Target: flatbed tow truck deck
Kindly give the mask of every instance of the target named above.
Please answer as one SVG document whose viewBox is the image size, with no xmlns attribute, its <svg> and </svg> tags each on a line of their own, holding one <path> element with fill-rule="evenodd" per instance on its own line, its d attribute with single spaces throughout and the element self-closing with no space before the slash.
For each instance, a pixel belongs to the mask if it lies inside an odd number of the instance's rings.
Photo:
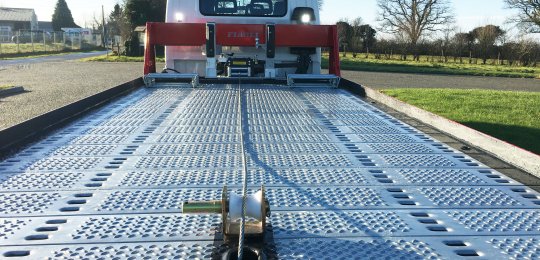
<svg viewBox="0 0 540 260">
<path fill-rule="evenodd" d="M 197 88 L 185 87 L 164 87 L 139 89 L 75 121 L 0 163 L 0 257 L 10 259 L 221 259 L 223 253 L 220 215 L 182 213 L 182 202 L 219 200 L 224 186 L 238 193 L 242 187 L 242 163 L 241 138 L 246 143 L 248 188 L 254 192 L 264 183 L 272 211 L 268 221 L 264 252 L 268 258 L 295 259 L 453 259 L 463 257 L 479 259 L 540 259 L 540 194 L 400 121 L 344 89 L 316 86 L 293 87 L 267 84 L 207 84 Z"/>
</svg>

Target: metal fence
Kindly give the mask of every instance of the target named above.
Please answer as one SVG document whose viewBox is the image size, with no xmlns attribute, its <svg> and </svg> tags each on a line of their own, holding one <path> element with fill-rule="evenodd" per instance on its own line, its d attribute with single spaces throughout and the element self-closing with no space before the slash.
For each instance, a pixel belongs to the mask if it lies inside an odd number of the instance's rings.
<svg viewBox="0 0 540 260">
<path fill-rule="evenodd" d="M 34 53 L 43 52 L 58 52 L 68 50 L 79 50 L 92 49 L 102 45 L 102 39 L 101 34 L 84 33 L 49 32 L 37 31 L 17 31 L 9 34 L 5 33 L 0 36 L 0 54 Z"/>
</svg>

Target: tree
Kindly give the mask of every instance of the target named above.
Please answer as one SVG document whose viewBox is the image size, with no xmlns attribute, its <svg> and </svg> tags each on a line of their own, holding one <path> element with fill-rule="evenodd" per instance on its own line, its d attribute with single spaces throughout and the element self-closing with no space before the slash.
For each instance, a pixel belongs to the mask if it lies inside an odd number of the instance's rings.
<svg viewBox="0 0 540 260">
<path fill-rule="evenodd" d="M 129 34 L 127 35 L 125 44 L 126 50 L 126 55 L 133 56 L 139 55 L 139 39 L 137 34 L 133 30 L 138 26 L 144 26 L 148 22 L 165 22 L 166 6 L 166 0 L 126 0 L 124 10 L 126 21 L 128 25 Z M 160 53 L 163 52 L 163 48 L 156 50 Z"/>
<path fill-rule="evenodd" d="M 72 14 L 65 0 L 58 0 L 52 17 L 52 23 L 53 29 L 56 31 L 60 31 L 62 27 L 63 28 L 79 28 L 81 27 L 76 24 L 75 23 Z"/>
<path fill-rule="evenodd" d="M 469 56 L 469 63 L 472 63 L 472 53 L 474 45 L 474 40 L 475 42 L 474 36 L 470 33 L 465 33 L 461 32 L 455 34 L 452 41 L 453 42 L 454 50 L 454 55 L 455 57 L 459 57 L 460 61 L 460 63 L 463 63 L 463 57 L 466 50 L 467 54 L 465 55 Z"/>
<path fill-rule="evenodd" d="M 511 20 L 517 23 L 524 31 L 532 33 L 540 33 L 540 0 L 505 0 L 505 2 L 509 8 L 519 10 L 519 15 Z"/>
<path fill-rule="evenodd" d="M 366 54 L 366 58 L 370 57 L 369 56 L 370 50 L 375 45 L 376 41 L 376 30 L 372 28 L 369 24 L 363 24 L 365 25 L 361 25 L 358 29 L 359 37 L 361 38 L 362 42 L 362 47 Z"/>
<path fill-rule="evenodd" d="M 492 25 L 485 25 L 487 26 L 479 27 L 475 28 L 471 33 L 475 38 L 478 44 L 479 51 L 481 55 L 484 65 L 487 61 L 494 52 L 496 42 L 503 36 L 506 32 L 498 26 Z"/>
<path fill-rule="evenodd" d="M 341 49 L 343 52 L 343 57 L 346 57 L 349 46 L 350 41 L 351 43 L 352 31 L 352 27 L 347 19 L 341 19 L 341 20 L 337 22 L 338 37 L 338 41 Z"/>
<path fill-rule="evenodd" d="M 454 22 L 454 18 L 448 0 L 377 0 L 377 4 L 380 10 L 379 19 L 382 23 L 384 31 L 398 34 L 398 37 L 406 39 L 410 45 L 416 60 L 419 60 L 417 45 L 422 37 L 424 37 L 426 33 L 433 32 L 440 30 L 443 25 L 447 25 Z"/>
<path fill-rule="evenodd" d="M 110 13 L 108 21 L 108 29 L 111 36 L 117 35 L 121 35 L 122 34 L 122 30 L 123 24 L 125 21 L 122 7 L 118 4 L 114 5 L 114 10 Z"/>
<path fill-rule="evenodd" d="M 144 26 L 148 22 L 165 22 L 166 6 L 166 0 L 127 0 L 125 3 L 125 14 L 128 21 L 132 28 L 133 29 L 138 26 Z"/>
<path fill-rule="evenodd" d="M 321 10 L 324 4 L 324 0 L 318 0 L 318 6 L 320 10 Z"/>
</svg>

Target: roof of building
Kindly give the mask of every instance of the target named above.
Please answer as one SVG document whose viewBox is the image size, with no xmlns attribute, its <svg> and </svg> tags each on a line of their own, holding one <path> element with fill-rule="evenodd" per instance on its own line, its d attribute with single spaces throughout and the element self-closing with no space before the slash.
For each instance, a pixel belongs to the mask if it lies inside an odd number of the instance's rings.
<svg viewBox="0 0 540 260">
<path fill-rule="evenodd" d="M 145 32 L 146 30 L 146 26 L 137 26 L 134 31 L 137 32 Z"/>
<path fill-rule="evenodd" d="M 0 7 L 0 21 L 12 21 L 29 22 L 33 21 L 33 19 L 35 15 L 34 9 L 16 8 L 8 8 Z"/>
</svg>

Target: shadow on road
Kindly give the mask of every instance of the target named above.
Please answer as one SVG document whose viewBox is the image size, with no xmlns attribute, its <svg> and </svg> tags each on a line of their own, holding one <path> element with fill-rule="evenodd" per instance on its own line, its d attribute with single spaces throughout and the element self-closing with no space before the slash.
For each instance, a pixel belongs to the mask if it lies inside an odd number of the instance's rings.
<svg viewBox="0 0 540 260">
<path fill-rule="evenodd" d="M 25 89 L 25 90 L 19 92 L 4 94 L 0 94 L 0 100 L 1 102 L 3 98 L 6 98 L 18 95 L 27 94 L 25 93 L 30 93 L 33 91 L 29 91 Z M 5 102 L 4 100 L 3 102 Z"/>
</svg>

